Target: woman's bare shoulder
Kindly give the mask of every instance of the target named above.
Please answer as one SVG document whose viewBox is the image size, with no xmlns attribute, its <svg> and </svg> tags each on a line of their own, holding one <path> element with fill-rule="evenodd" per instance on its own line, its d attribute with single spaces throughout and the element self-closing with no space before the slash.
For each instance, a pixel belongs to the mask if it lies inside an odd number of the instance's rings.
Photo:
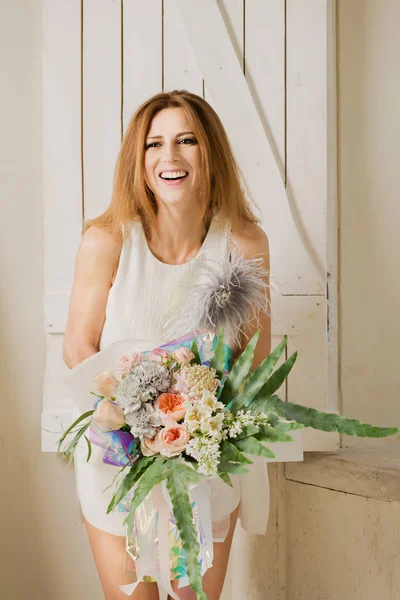
<svg viewBox="0 0 400 600">
<path fill-rule="evenodd" d="M 247 258 L 260 254 L 265 254 L 269 256 L 269 242 L 268 237 L 264 230 L 258 225 L 254 223 L 243 221 L 239 226 L 232 228 L 231 235 L 233 240 L 241 249 L 246 259 Z"/>
<path fill-rule="evenodd" d="M 123 242 L 122 235 L 118 238 L 113 235 L 110 228 L 93 225 L 86 230 L 82 237 L 77 256 L 77 261 L 82 264 L 83 262 L 87 270 L 95 270 L 94 274 L 98 274 L 99 269 L 103 269 L 106 276 L 113 275 L 116 269 L 118 264 Z"/>
</svg>

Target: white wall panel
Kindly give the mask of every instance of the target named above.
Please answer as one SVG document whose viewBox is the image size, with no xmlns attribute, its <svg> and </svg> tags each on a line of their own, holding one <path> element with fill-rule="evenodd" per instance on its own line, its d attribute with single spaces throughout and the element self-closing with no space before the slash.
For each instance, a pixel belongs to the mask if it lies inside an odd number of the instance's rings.
<svg viewBox="0 0 400 600">
<path fill-rule="evenodd" d="M 253 0 L 245 4 L 245 72 L 246 80 L 259 113 L 265 132 L 269 139 L 283 179 L 285 168 L 285 28 L 285 17 L 284 2 L 276 2 L 276 0 Z M 263 222 L 267 225 L 273 219 L 273 215 L 263 214 Z"/>
<path fill-rule="evenodd" d="M 45 285 L 46 293 L 60 293 L 69 289 L 73 276 L 75 253 L 79 243 L 82 220 L 81 155 L 81 105 L 80 101 L 81 85 L 81 71 L 80 0 L 43 0 L 43 26 L 44 38 L 43 61 L 43 153 L 45 218 Z"/>
<path fill-rule="evenodd" d="M 54 317 L 65 311 L 64 297 L 69 293 L 72 284 L 76 251 L 79 245 L 82 222 L 81 120 L 81 5 L 79 0 L 44 0 L 43 6 L 43 181 L 45 212 L 45 294 L 44 311 L 46 332 L 46 363 L 43 386 L 43 410 L 62 407 L 67 399 L 62 380 L 68 368 L 63 364 L 61 351 L 62 335 L 53 332 L 59 331 L 59 318 Z"/>
<path fill-rule="evenodd" d="M 162 0 L 124 0 L 123 7 L 123 127 L 125 131 L 134 112 L 143 101 L 154 94 L 162 92 Z"/>
<path fill-rule="evenodd" d="M 98 216 L 106 209 L 111 200 L 114 168 L 121 140 L 121 3 L 113 0 L 84 0 L 83 5 L 83 154 L 84 184 L 84 214 L 85 220 Z"/>
<path fill-rule="evenodd" d="M 203 92 L 203 82 L 202 75 L 190 44 L 188 40 L 186 31 L 181 21 L 175 0 L 164 0 L 164 46 L 163 50 L 164 62 L 164 91 L 171 91 L 175 89 L 185 89 L 191 92 L 202 96 Z"/>
<path fill-rule="evenodd" d="M 326 0 L 287 0 L 287 168 L 288 182 L 294 197 L 295 205 L 309 241 L 322 264 L 326 265 L 327 164 L 327 5 Z M 325 289 L 316 282 L 307 281 L 307 293 L 324 293 Z M 299 265 L 299 275 L 303 278 L 306 265 Z"/>
</svg>

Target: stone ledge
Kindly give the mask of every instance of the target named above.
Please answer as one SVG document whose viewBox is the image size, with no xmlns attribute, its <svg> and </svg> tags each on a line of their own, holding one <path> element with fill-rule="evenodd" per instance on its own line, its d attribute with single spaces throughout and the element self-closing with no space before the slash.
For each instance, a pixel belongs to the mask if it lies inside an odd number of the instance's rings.
<svg viewBox="0 0 400 600">
<path fill-rule="evenodd" d="M 400 502 L 400 441 L 389 442 L 385 440 L 371 441 L 370 444 L 357 447 L 343 447 L 334 452 L 304 452 L 304 461 L 291 463 L 285 463 L 285 478 L 289 480 L 375 499 Z"/>
</svg>

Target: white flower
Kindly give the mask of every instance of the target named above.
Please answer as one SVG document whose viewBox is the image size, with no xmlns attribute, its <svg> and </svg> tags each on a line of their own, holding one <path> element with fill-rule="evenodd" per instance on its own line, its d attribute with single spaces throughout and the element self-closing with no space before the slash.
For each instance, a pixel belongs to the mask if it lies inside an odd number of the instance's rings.
<svg viewBox="0 0 400 600">
<path fill-rule="evenodd" d="M 219 442 L 211 438 L 205 438 L 195 437 L 190 440 L 185 449 L 185 452 L 197 460 L 198 464 L 198 472 L 208 476 L 217 474 L 220 454 Z"/>
<path fill-rule="evenodd" d="M 201 427 L 204 420 L 211 416 L 211 411 L 206 406 L 204 407 L 199 403 L 192 405 L 188 402 L 185 402 L 186 411 L 185 420 L 185 424 L 188 430 L 188 431 L 192 432 Z"/>
<path fill-rule="evenodd" d="M 254 413 L 250 410 L 246 412 L 241 410 L 235 415 L 226 410 L 226 416 L 225 431 L 228 435 L 228 438 L 234 438 L 241 434 L 244 428 L 249 425 L 270 425 L 267 415 L 259 415 Z"/>
<path fill-rule="evenodd" d="M 235 422 L 229 429 L 228 433 L 229 435 L 229 437 L 234 438 L 238 436 L 238 435 L 242 433 L 243 429 L 240 423 L 239 422 Z"/>
<path fill-rule="evenodd" d="M 222 429 L 224 417 L 224 413 L 218 413 L 218 414 L 203 421 L 201 429 L 203 433 L 208 434 L 213 437 L 221 438 L 220 433 Z"/>
<path fill-rule="evenodd" d="M 208 407 L 211 412 L 221 409 L 225 408 L 225 405 L 221 402 L 219 402 L 216 396 L 208 391 L 209 390 L 203 390 L 202 396 L 199 401 L 200 404 L 205 407 Z"/>
</svg>

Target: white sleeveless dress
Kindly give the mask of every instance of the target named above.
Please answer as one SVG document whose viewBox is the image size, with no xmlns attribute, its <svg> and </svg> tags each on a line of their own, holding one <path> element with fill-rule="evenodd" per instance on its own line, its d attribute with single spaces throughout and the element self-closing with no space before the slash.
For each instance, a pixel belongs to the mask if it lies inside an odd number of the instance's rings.
<svg viewBox="0 0 400 600">
<path fill-rule="evenodd" d="M 117 341 L 134 339 L 149 342 L 149 350 L 189 332 L 165 330 L 166 321 L 185 304 L 191 284 L 199 283 L 201 276 L 201 265 L 195 258 L 179 266 L 162 263 L 150 251 L 141 222 L 137 221 L 133 224 L 131 233 L 123 245 L 115 281 L 109 293 L 105 320 L 100 343 L 100 350 Z M 214 541 L 221 541 L 225 537 L 227 525 L 226 518 L 221 521 L 223 515 L 234 510 L 240 502 L 239 515 L 242 527 L 253 533 L 265 534 L 267 526 L 269 509 L 269 484 L 267 466 L 263 460 L 253 464 L 245 475 L 232 475 L 233 489 L 219 479 L 212 480 L 211 505 Z M 124 520 L 127 512 L 112 512 L 107 515 L 107 507 L 115 490 L 111 482 L 121 468 L 102 463 L 103 449 L 93 445 L 90 461 L 86 463 L 87 447 L 84 439 L 79 445 L 74 457 L 78 499 L 84 516 L 91 525 L 114 535 L 125 536 Z M 224 226 L 215 215 L 201 248 L 201 258 L 211 259 L 213 268 L 230 252 L 230 227 Z M 75 409 L 75 419 L 80 412 Z"/>
</svg>

